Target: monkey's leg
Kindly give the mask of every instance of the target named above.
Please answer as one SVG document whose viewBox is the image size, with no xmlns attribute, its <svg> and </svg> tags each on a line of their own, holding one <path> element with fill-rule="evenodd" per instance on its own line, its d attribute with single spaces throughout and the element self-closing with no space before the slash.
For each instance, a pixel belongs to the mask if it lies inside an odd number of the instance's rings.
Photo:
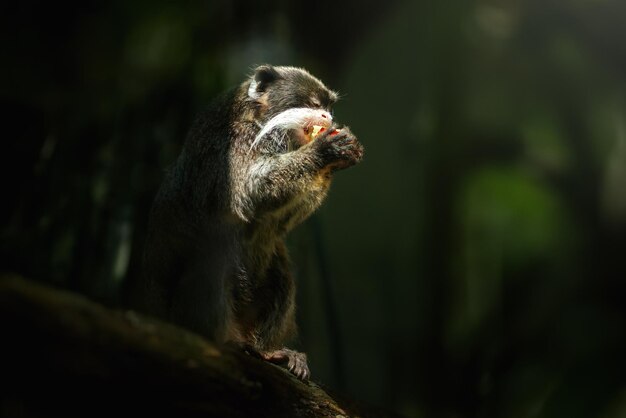
<svg viewBox="0 0 626 418">
<path fill-rule="evenodd" d="M 255 337 L 254 346 L 265 360 L 284 367 L 300 379 L 307 380 L 310 375 L 305 354 L 284 347 L 285 342 L 296 333 L 295 312 L 295 284 L 289 270 L 287 254 L 284 244 L 278 244 L 275 254 L 266 273 L 265 282 L 263 286 L 257 289 L 255 296 L 255 301 L 265 301 L 255 318 L 256 325 L 254 333 Z"/>
<path fill-rule="evenodd" d="M 228 325 L 232 319 L 231 308 L 223 296 L 227 292 L 226 281 L 230 268 L 226 258 L 227 252 L 226 245 L 221 246 L 205 241 L 195 241 L 188 248 L 188 253 L 180 264 L 180 270 L 177 284 L 171 293 L 170 319 L 182 326 L 216 341 L 224 341 L 226 332 L 232 328 Z"/>
</svg>

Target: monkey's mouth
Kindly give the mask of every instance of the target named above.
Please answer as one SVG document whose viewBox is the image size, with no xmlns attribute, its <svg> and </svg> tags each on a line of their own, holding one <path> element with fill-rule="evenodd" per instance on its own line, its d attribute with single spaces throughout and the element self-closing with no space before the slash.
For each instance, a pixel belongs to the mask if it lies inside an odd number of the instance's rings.
<svg viewBox="0 0 626 418">
<path fill-rule="evenodd" d="M 298 129 L 294 129 L 291 138 L 292 143 L 292 148 L 298 148 L 307 144 L 313 141 L 318 134 L 322 131 L 326 129 L 320 125 L 308 125 Z"/>
<path fill-rule="evenodd" d="M 327 126 L 317 125 L 311 125 L 313 126 L 308 126 L 303 129 L 305 134 L 309 139 L 309 142 L 314 140 L 317 136 L 326 130 Z"/>
<path fill-rule="evenodd" d="M 278 114 L 268 121 L 257 135 L 252 144 L 251 149 L 261 141 L 265 141 L 268 134 L 274 130 L 282 131 L 284 135 L 272 135 L 275 137 L 282 137 L 287 139 L 287 145 L 289 149 L 296 149 L 312 141 L 312 135 L 315 125 L 327 129 L 331 126 L 332 120 L 332 116 L 327 112 L 319 109 L 303 108 L 292 108 Z"/>
</svg>

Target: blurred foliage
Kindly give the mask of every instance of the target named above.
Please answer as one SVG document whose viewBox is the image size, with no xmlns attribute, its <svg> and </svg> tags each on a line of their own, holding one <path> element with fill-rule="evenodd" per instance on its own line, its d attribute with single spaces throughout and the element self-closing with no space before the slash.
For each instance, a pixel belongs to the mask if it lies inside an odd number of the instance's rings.
<svg viewBox="0 0 626 418">
<path fill-rule="evenodd" d="M 4 133 L 1 268 L 82 292 L 110 304 L 121 304 L 137 276 L 147 213 L 165 167 L 175 159 L 193 117 L 215 94 L 241 81 L 252 65 L 265 62 L 304 66 L 343 94 L 335 118 L 350 125 L 367 148 L 363 164 L 338 174 L 329 198 L 317 216 L 289 237 L 299 288 L 300 346 L 309 353 L 314 376 L 333 387 L 415 417 L 623 417 L 626 413 L 626 310 L 622 307 L 626 291 L 626 48 L 626 3 L 616 0 L 441 1 L 340 2 L 292 3 L 277 0 L 266 2 L 87 2 L 67 11 L 52 3 L 22 2 L 2 6 L 2 46 L 1 101 L 10 129 Z"/>
</svg>

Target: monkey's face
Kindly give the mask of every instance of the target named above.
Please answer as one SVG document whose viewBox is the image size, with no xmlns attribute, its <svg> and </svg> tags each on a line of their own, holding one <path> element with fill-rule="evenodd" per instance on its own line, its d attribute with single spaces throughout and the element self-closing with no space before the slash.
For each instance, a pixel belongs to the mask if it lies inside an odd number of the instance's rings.
<svg viewBox="0 0 626 418">
<path fill-rule="evenodd" d="M 296 148 L 306 143 L 311 139 L 308 135 L 312 126 L 317 125 L 328 128 L 332 123 L 331 107 L 337 100 L 337 94 L 330 90 L 319 80 L 303 70 L 291 67 L 274 67 L 265 65 L 257 68 L 250 81 L 248 95 L 257 108 L 257 120 L 262 127 L 254 142 L 253 147 L 260 142 L 268 142 L 264 137 L 270 139 L 271 143 L 286 151 Z"/>
</svg>

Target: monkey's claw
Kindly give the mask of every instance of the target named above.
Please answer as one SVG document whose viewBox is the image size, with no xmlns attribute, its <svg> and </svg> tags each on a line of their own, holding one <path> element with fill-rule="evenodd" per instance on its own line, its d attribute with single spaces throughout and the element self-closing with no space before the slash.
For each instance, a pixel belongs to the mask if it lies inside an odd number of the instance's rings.
<svg viewBox="0 0 626 418">
<path fill-rule="evenodd" d="M 267 361 L 281 366 L 287 369 L 298 378 L 305 381 L 309 379 L 310 373 L 307 362 L 306 354 L 289 349 L 284 348 L 275 351 L 264 353 L 263 358 Z"/>
</svg>

